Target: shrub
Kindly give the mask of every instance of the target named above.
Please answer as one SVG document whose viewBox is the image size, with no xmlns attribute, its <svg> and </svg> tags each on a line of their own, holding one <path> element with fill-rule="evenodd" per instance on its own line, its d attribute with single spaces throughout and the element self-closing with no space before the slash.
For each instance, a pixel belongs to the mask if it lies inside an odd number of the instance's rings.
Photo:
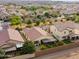
<svg viewBox="0 0 79 59">
<path fill-rule="evenodd" d="M 71 40 L 67 39 L 62 41 L 66 44 L 72 43 L 71 42 Z"/>
<path fill-rule="evenodd" d="M 40 48 L 42 50 L 44 50 L 48 48 L 46 45 L 41 45 Z"/>
<path fill-rule="evenodd" d="M 44 16 L 48 18 L 50 18 L 50 14 L 47 12 L 45 12 Z"/>
<path fill-rule="evenodd" d="M 35 47 L 34 43 L 30 41 L 26 41 L 23 46 L 22 49 L 22 53 L 24 54 L 31 53 L 35 52 Z"/>
<path fill-rule="evenodd" d="M 47 48 L 52 48 L 54 46 L 49 44 L 45 46 L 49 47 Z"/>
<path fill-rule="evenodd" d="M 60 46 L 64 45 L 64 42 L 63 41 L 59 41 L 55 44 L 58 46 Z"/>
<path fill-rule="evenodd" d="M 36 21 L 36 26 L 40 25 L 40 21 Z"/>
<path fill-rule="evenodd" d="M 27 24 L 32 24 L 32 22 L 33 21 L 29 20 L 28 19 Z"/>
</svg>

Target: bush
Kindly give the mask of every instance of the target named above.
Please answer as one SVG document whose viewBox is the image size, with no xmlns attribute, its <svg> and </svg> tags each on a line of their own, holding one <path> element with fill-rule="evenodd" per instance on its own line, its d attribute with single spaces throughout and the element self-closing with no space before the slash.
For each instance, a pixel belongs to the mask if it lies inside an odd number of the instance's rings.
<svg viewBox="0 0 79 59">
<path fill-rule="evenodd" d="M 54 46 L 49 44 L 45 46 L 49 47 L 47 48 L 52 48 Z"/>
<path fill-rule="evenodd" d="M 57 47 L 56 42 L 55 44 L 54 42 L 53 47 Z"/>
<path fill-rule="evenodd" d="M 58 46 L 60 46 L 64 45 L 64 42 L 63 41 L 59 41 L 55 44 Z"/>
<path fill-rule="evenodd" d="M 29 20 L 28 19 L 27 24 L 32 24 L 32 22 L 33 21 Z"/>
<path fill-rule="evenodd" d="M 44 16 L 48 18 L 50 18 L 50 14 L 47 12 L 45 12 Z"/>
<path fill-rule="evenodd" d="M 62 41 L 66 44 L 72 43 L 71 42 L 71 40 L 67 39 Z"/>
<path fill-rule="evenodd" d="M 44 50 L 48 48 L 46 45 L 41 45 L 40 48 L 42 50 Z"/>
<path fill-rule="evenodd" d="M 22 49 L 22 53 L 24 54 L 31 53 L 35 52 L 35 47 L 34 43 L 30 41 L 26 41 L 23 46 Z"/>
<path fill-rule="evenodd" d="M 36 21 L 36 25 L 34 26 L 36 26 L 40 25 L 40 21 Z"/>
</svg>

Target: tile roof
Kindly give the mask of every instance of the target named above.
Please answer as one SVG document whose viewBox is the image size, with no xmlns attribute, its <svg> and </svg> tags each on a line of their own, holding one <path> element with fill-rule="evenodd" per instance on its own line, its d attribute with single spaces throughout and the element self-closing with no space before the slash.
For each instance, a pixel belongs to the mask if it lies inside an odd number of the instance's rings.
<svg viewBox="0 0 79 59">
<path fill-rule="evenodd" d="M 19 41 L 20 42 L 24 42 L 24 41 L 19 32 L 16 30 L 9 28 L 8 31 L 9 36 L 10 40 Z"/>
<path fill-rule="evenodd" d="M 0 30 L 0 46 L 4 44 L 6 44 L 6 43 L 9 39 L 8 31 L 4 30 Z"/>
<path fill-rule="evenodd" d="M 0 31 L 0 46 L 1 46 L 8 43 L 10 41 L 23 42 L 24 42 L 24 41 L 18 31 L 13 29 L 3 29 L 1 30 Z"/>
<path fill-rule="evenodd" d="M 68 21 L 64 22 L 58 22 L 54 23 L 54 26 L 60 31 L 62 31 L 68 28 L 73 29 L 79 29 L 79 24 L 75 23 L 71 21 Z"/>
<path fill-rule="evenodd" d="M 45 36 L 50 36 L 49 33 L 43 30 L 39 27 L 34 27 L 30 29 L 28 28 L 24 29 L 23 31 L 29 39 L 33 40 L 34 42 L 37 38 L 38 39 Z"/>
</svg>

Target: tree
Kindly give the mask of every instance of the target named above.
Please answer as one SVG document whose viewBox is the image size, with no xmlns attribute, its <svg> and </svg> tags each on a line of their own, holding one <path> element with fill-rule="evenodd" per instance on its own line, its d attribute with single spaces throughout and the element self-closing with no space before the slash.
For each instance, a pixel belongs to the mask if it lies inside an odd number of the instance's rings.
<svg viewBox="0 0 79 59">
<path fill-rule="evenodd" d="M 12 25 L 16 25 L 21 24 L 21 18 L 18 16 L 14 15 L 10 17 L 10 21 Z"/>
<path fill-rule="evenodd" d="M 52 11 L 54 12 L 50 15 L 55 18 L 61 16 L 58 10 L 57 12 L 56 12 Z"/>
<path fill-rule="evenodd" d="M 32 24 L 32 22 L 33 21 L 29 20 L 28 19 L 27 24 Z"/>
<path fill-rule="evenodd" d="M 45 12 L 44 15 L 45 17 L 50 18 L 50 14 L 47 12 Z"/>
<path fill-rule="evenodd" d="M 78 23 L 79 23 L 79 16 L 77 15 L 73 16 L 75 17 L 75 22 Z"/>
<path fill-rule="evenodd" d="M 30 9 L 29 10 L 33 11 L 37 10 L 37 8 L 33 6 L 32 6 L 28 8 Z"/>
<path fill-rule="evenodd" d="M 75 21 L 75 17 L 74 16 L 72 17 L 66 16 L 66 18 L 69 22 L 69 20 Z"/>
<path fill-rule="evenodd" d="M 24 54 L 31 53 L 35 52 L 35 46 L 33 42 L 31 41 L 26 41 L 23 46 L 22 49 L 22 53 Z"/>
<path fill-rule="evenodd" d="M 36 26 L 40 25 L 40 21 L 36 21 Z"/>
<path fill-rule="evenodd" d="M 39 19 L 42 19 L 42 16 L 41 15 L 37 15 L 38 20 Z"/>
</svg>

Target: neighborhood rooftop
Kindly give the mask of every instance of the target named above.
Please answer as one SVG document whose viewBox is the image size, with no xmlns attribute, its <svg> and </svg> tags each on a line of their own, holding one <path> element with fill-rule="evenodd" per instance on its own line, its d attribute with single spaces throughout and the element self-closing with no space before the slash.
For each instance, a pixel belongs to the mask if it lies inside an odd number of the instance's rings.
<svg viewBox="0 0 79 59">
<path fill-rule="evenodd" d="M 66 30 L 67 28 L 74 29 L 79 29 L 79 24 L 75 23 L 71 21 L 68 21 L 64 22 L 58 22 L 54 23 L 54 26 L 60 31 Z"/>
<path fill-rule="evenodd" d="M 24 42 L 24 41 L 21 36 L 17 30 L 12 29 L 8 28 L 10 29 L 4 29 L 0 30 L 0 46 L 5 44 L 9 42 L 7 41 L 13 41 L 20 42 Z"/>
<path fill-rule="evenodd" d="M 27 37 L 28 38 L 34 41 L 36 41 L 36 39 L 38 39 L 42 37 L 46 37 L 45 38 L 48 36 L 51 37 L 52 40 L 52 38 L 49 33 L 43 30 L 41 29 L 43 28 L 38 27 L 34 27 L 30 29 L 29 28 L 25 28 L 23 31 Z"/>
</svg>

